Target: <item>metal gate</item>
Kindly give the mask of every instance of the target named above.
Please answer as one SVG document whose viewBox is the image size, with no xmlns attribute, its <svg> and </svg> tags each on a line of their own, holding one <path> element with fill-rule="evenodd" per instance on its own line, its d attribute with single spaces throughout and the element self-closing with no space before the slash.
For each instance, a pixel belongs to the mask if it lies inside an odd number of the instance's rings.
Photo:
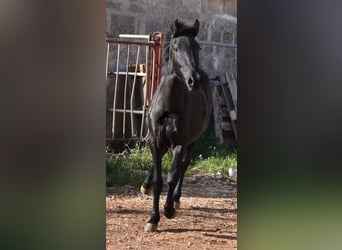
<svg viewBox="0 0 342 250">
<path fill-rule="evenodd" d="M 162 61 L 162 43 L 163 37 L 161 32 L 157 32 L 147 35 L 133 35 L 123 34 L 116 36 L 109 36 L 106 38 L 107 46 L 106 71 L 107 88 L 106 111 L 106 139 L 107 143 L 119 145 L 125 143 L 144 139 L 148 132 L 145 121 L 147 111 L 154 92 L 160 82 Z"/>
</svg>

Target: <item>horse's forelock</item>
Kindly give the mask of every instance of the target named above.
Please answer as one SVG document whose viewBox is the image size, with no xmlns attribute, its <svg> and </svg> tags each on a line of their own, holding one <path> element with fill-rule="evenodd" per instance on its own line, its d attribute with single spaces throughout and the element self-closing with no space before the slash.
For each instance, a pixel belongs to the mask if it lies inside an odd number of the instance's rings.
<svg viewBox="0 0 342 250">
<path fill-rule="evenodd" d="M 170 58 L 170 45 L 171 41 L 173 38 L 177 38 L 182 36 L 186 36 L 192 38 L 193 38 L 193 44 L 199 49 L 200 47 L 198 43 L 194 38 L 194 37 L 190 35 L 191 36 L 184 34 L 180 34 L 175 37 L 172 37 L 172 35 L 170 31 L 166 33 L 163 40 L 163 63 L 165 64 L 169 62 Z"/>
<path fill-rule="evenodd" d="M 174 38 L 181 36 L 187 36 L 195 38 L 197 36 L 199 28 L 199 20 L 198 22 L 197 18 L 194 24 L 191 23 L 181 22 L 177 20 L 171 25 L 171 29 L 172 35 Z"/>
</svg>

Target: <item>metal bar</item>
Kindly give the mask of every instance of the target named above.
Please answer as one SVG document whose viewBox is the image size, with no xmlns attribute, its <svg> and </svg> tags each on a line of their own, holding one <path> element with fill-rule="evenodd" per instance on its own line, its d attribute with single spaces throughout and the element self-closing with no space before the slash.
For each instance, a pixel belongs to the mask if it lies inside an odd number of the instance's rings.
<svg viewBox="0 0 342 250">
<path fill-rule="evenodd" d="M 108 35 L 107 38 L 125 38 L 140 39 L 149 39 L 149 35 L 145 35 L 133 34 L 120 34 L 118 35 Z"/>
<path fill-rule="evenodd" d="M 125 109 L 118 109 L 118 108 L 114 111 L 120 113 L 128 112 L 132 112 L 134 114 L 143 114 L 144 111 L 143 110 L 139 110 Z M 113 112 L 113 109 L 107 109 L 107 111 Z"/>
<path fill-rule="evenodd" d="M 123 35 L 107 37 L 106 40 L 106 42 L 111 43 L 125 43 L 145 45 L 152 45 L 156 44 L 155 41 L 151 40 L 147 41 L 149 42 L 130 41 L 119 40 L 118 38 L 129 38 L 142 39 L 146 39 L 150 36 L 148 35 L 135 35 L 121 34 Z M 219 46 L 226 47 L 237 48 L 237 44 L 232 43 L 216 42 L 209 41 L 197 40 L 198 43 L 202 45 L 206 45 Z"/>
<path fill-rule="evenodd" d="M 145 99 L 144 97 L 143 111 L 141 123 L 140 138 L 144 137 L 143 136 L 143 130 L 145 122 L 146 111 L 147 99 L 149 99 L 148 95 L 149 91 L 148 91 L 150 84 L 149 62 L 149 53 L 150 47 L 148 46 L 146 46 L 146 72 L 147 76 L 146 78 L 146 82 L 145 95 L 144 93 Z"/>
<path fill-rule="evenodd" d="M 153 41 L 146 42 L 130 41 L 118 40 L 114 38 L 115 39 L 106 39 L 106 42 L 109 43 L 113 43 L 128 44 L 142 45 L 146 45 L 151 46 L 155 44 L 155 42 Z"/>
<path fill-rule="evenodd" d="M 198 44 L 203 45 L 221 46 L 224 47 L 237 48 L 237 44 L 227 43 L 219 42 L 215 42 L 205 41 L 197 40 Z"/>
<path fill-rule="evenodd" d="M 106 62 L 106 81 L 108 78 L 108 70 L 109 64 L 108 66 L 109 62 L 109 55 L 110 47 L 110 43 L 107 43 L 107 47 Z"/>
<path fill-rule="evenodd" d="M 129 66 L 130 56 L 130 49 L 131 45 L 129 43 L 127 46 L 127 52 L 126 69 L 126 73 L 124 89 L 124 103 L 123 105 L 125 111 L 126 109 L 127 97 L 126 93 L 127 94 L 128 75 Z M 123 138 L 125 138 L 126 130 L 125 126 L 126 122 L 126 110 L 123 115 Z"/>
<path fill-rule="evenodd" d="M 146 76 L 146 73 L 140 73 L 136 72 L 138 73 L 132 72 L 128 72 L 128 74 L 128 75 L 133 76 L 137 75 L 138 76 Z M 116 75 L 126 75 L 127 73 L 127 72 L 118 72 L 110 73 L 109 71 L 109 75 L 115 74 Z"/>
<path fill-rule="evenodd" d="M 119 34 L 118 37 L 121 38 L 128 38 L 143 39 L 149 39 L 149 35 L 145 35 L 129 34 Z"/>
<path fill-rule="evenodd" d="M 131 110 L 131 134 L 134 135 L 135 127 L 134 121 L 133 110 L 134 93 L 136 84 L 136 80 L 138 68 L 140 53 L 140 44 L 138 47 L 136 59 L 135 74 L 134 76 L 132 89 L 131 94 L 130 106 Z"/>
<path fill-rule="evenodd" d="M 115 80 L 114 96 L 113 105 L 113 111 L 112 128 L 112 137 L 114 140 L 115 131 L 115 127 L 116 109 L 116 101 L 117 97 L 118 79 L 119 77 L 117 76 Z M 119 71 L 119 67 L 120 51 L 120 44 L 118 44 L 117 57 L 117 63 L 116 68 L 117 72 Z"/>
<path fill-rule="evenodd" d="M 155 50 L 157 53 L 157 61 L 156 68 L 157 66 L 156 75 L 156 86 L 158 87 L 160 83 L 161 79 L 161 75 L 162 61 L 162 49 L 163 37 L 163 33 L 159 32 L 156 32 L 154 35 L 156 44 L 155 45 Z"/>
<path fill-rule="evenodd" d="M 150 95 L 150 99 L 152 99 L 153 94 L 155 87 L 155 71 L 156 55 L 155 48 L 152 48 L 152 64 L 151 68 L 152 66 L 151 73 L 152 71 L 151 76 L 151 82 Z"/>
</svg>

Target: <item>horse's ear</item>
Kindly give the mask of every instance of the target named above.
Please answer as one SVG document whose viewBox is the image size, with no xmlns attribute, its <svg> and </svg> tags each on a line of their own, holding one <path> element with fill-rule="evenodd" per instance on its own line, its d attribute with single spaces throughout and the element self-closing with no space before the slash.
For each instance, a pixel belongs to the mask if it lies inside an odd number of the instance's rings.
<svg viewBox="0 0 342 250">
<path fill-rule="evenodd" d="M 182 26 L 182 23 L 179 22 L 177 18 L 171 26 L 171 32 L 173 36 L 177 33 L 178 30 L 179 32 Z"/>
<path fill-rule="evenodd" d="M 194 24 L 195 32 L 196 33 L 195 36 L 197 36 L 199 29 L 200 24 L 198 20 L 199 19 L 196 19 Z"/>
</svg>

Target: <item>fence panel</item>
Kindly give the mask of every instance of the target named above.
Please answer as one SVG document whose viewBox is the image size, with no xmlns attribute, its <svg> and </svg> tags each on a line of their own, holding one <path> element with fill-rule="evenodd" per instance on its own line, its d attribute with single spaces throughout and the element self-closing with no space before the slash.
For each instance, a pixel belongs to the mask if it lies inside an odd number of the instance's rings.
<svg viewBox="0 0 342 250">
<path fill-rule="evenodd" d="M 147 134 L 145 119 L 154 91 L 160 82 L 161 70 L 161 54 L 162 34 L 158 32 L 148 35 L 124 35 L 106 37 L 107 49 L 106 76 L 107 80 L 106 121 L 106 141 L 114 147 L 120 146 L 120 145 L 138 140 L 143 140 Z"/>
</svg>

